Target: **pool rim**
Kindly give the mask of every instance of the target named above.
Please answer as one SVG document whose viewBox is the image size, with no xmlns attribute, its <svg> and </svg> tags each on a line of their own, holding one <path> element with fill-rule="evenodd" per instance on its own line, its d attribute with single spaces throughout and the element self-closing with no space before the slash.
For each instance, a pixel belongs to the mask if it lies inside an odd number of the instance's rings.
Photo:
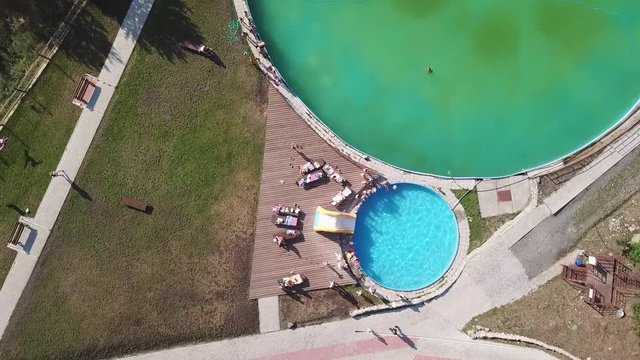
<svg viewBox="0 0 640 360">
<path fill-rule="evenodd" d="M 449 211 L 447 213 L 452 216 L 455 227 L 455 240 L 456 244 L 455 249 L 450 258 L 446 267 L 436 279 L 429 283 L 419 288 L 407 290 L 403 289 L 395 289 L 381 283 L 368 274 L 361 264 L 359 267 L 363 274 L 370 280 L 380 287 L 395 292 L 408 293 L 421 292 L 437 284 L 447 276 L 453 268 L 459 256 L 463 242 L 460 221 L 455 211 L 445 196 L 437 191 L 428 186 L 421 184 L 410 182 L 396 182 L 389 185 L 398 185 L 398 189 L 402 186 L 409 185 L 413 187 L 418 187 L 423 190 L 433 193 L 436 197 L 446 205 Z M 354 232 L 352 241 L 354 250 L 355 252 L 356 233 Z M 378 190 L 385 192 L 391 192 L 395 190 Z M 378 192 L 377 190 L 372 196 L 376 196 Z M 356 218 L 356 231 L 357 229 L 357 224 L 358 218 Z"/>
<path fill-rule="evenodd" d="M 640 115 L 640 97 L 621 118 L 603 132 L 581 146 L 555 159 L 536 167 L 525 169 L 509 174 L 493 176 L 468 176 L 442 175 L 403 168 L 371 155 L 353 146 L 344 140 L 314 113 L 289 85 L 278 69 L 268 56 L 267 46 L 263 45 L 262 49 L 267 56 L 263 58 L 250 39 L 250 36 L 246 36 L 246 42 L 252 52 L 260 61 L 257 65 L 297 113 L 329 144 L 346 155 L 348 149 L 359 158 L 369 162 L 373 160 L 390 168 L 413 174 L 443 179 L 456 179 L 467 180 L 480 178 L 485 179 L 500 179 L 520 175 L 533 173 L 538 176 L 550 171 L 556 171 L 572 164 L 564 164 L 565 160 L 582 156 L 583 152 L 588 152 L 590 148 L 614 133 L 619 128 L 628 121 L 634 122 L 633 116 Z M 254 26 L 248 33 L 254 33 L 257 39 L 261 39 L 258 29 L 255 25 L 249 4 L 247 0 L 233 0 L 236 5 L 236 15 L 242 29 L 245 25 L 240 14 L 241 6 L 245 9 L 244 14 Z M 616 136 L 601 144 L 603 148 L 612 143 L 621 136 Z M 633 128 L 632 125 L 625 133 Z M 332 137 L 338 141 L 331 141 Z M 319 129 L 313 125 L 319 125 Z"/>
</svg>

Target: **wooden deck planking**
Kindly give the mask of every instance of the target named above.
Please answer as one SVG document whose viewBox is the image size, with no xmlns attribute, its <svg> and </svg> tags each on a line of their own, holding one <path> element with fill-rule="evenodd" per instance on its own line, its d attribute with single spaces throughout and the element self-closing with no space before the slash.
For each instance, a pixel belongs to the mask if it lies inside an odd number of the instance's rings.
<svg viewBox="0 0 640 360">
<path fill-rule="evenodd" d="M 333 149 L 304 122 L 275 89 L 270 88 L 262 174 L 258 206 L 249 296 L 252 299 L 284 294 L 277 286 L 277 280 L 288 275 L 290 271 L 302 273 L 310 280 L 304 290 L 312 290 L 328 288 L 330 282 L 334 281 L 339 284 L 352 284 L 356 281 L 346 272 L 338 268 L 335 253 L 340 253 L 339 234 L 320 234 L 313 231 L 313 224 L 316 206 L 322 206 L 330 210 L 337 210 L 331 204 L 331 198 L 342 190 L 342 186 L 334 181 L 321 184 L 309 190 L 305 190 L 296 186 L 295 181 L 300 177 L 298 166 L 305 162 L 302 156 L 290 148 L 293 142 L 303 146 L 301 153 L 314 160 L 323 159 L 328 163 L 339 168 L 343 177 L 352 184 L 352 190 L 357 191 L 361 186 L 361 169 Z M 289 206 L 297 203 L 304 212 L 302 231 L 304 240 L 292 243 L 296 251 L 282 249 L 272 242 L 273 233 L 282 230 L 271 223 L 272 207 L 279 203 Z M 324 260 L 328 262 L 335 271 L 323 265 Z"/>
</svg>

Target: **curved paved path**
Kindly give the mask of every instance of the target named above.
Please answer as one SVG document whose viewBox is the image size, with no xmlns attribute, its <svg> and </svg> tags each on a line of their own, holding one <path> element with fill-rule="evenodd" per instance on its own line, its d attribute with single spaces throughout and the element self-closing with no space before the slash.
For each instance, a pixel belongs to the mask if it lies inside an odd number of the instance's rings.
<svg viewBox="0 0 640 360">
<path fill-rule="evenodd" d="M 480 341 L 473 341 L 456 329 L 444 318 L 426 306 L 419 308 L 381 314 L 360 319 L 350 319 L 297 329 L 244 337 L 132 356 L 125 359 L 140 360 L 188 359 L 192 360 L 233 359 L 293 359 L 297 360 L 324 359 L 456 359 L 534 360 L 553 359 L 555 358 L 538 350 Z M 402 340 L 390 334 L 388 328 L 395 325 L 399 325 L 406 338 Z M 366 332 L 367 327 L 376 331 L 381 339 Z"/>
</svg>

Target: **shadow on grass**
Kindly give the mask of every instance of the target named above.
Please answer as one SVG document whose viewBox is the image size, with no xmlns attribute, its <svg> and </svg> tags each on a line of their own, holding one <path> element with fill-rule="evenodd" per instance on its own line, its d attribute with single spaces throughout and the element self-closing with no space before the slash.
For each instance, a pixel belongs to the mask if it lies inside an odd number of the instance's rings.
<svg viewBox="0 0 640 360">
<path fill-rule="evenodd" d="M 7 204 L 6 207 L 15 211 L 18 215 L 23 216 L 27 214 L 26 211 L 22 210 L 21 208 L 14 204 Z"/>
<path fill-rule="evenodd" d="M 185 61 L 186 51 L 179 44 L 188 41 L 194 43 L 204 43 L 204 39 L 199 28 L 191 19 L 191 11 L 182 0 L 156 0 L 151 13 L 147 22 L 144 26 L 144 31 L 138 40 L 138 44 L 143 50 L 156 53 L 167 60 L 171 62 L 178 60 Z M 133 36 L 144 20 L 143 15 L 128 17 L 122 25 L 124 30 L 128 36 Z M 212 60 L 220 66 L 225 66 L 217 55 Z M 139 9 L 143 11 L 144 7 Z"/>
<path fill-rule="evenodd" d="M 97 71 L 103 67 L 108 53 L 112 62 L 122 62 L 117 54 L 109 54 L 113 41 L 109 35 L 109 31 L 98 18 L 102 16 L 110 17 L 117 21 L 128 38 L 135 36 L 144 27 L 144 31 L 138 40 L 138 46 L 149 52 L 155 52 L 171 62 L 185 59 L 185 51 L 179 46 L 180 42 L 189 41 L 203 44 L 204 40 L 199 28 L 191 19 L 191 11 L 182 0 L 155 0 L 151 13 L 145 25 L 145 14 L 151 6 L 150 1 L 147 5 L 137 7 L 139 13 L 126 17 L 131 0 L 93 0 L 79 12 L 59 50 L 73 60 Z M 48 41 L 54 30 L 64 19 L 72 4 L 71 0 L 38 0 L 23 2 L 8 0 L 9 3 L 14 3 L 20 13 L 28 13 L 31 19 L 43 19 L 43 24 L 34 29 L 34 35 L 42 42 Z M 210 57 L 217 65 L 224 67 L 223 61 L 215 54 Z M 61 65 L 53 62 L 53 66 L 75 81 Z"/>
<path fill-rule="evenodd" d="M 89 2 L 77 15 L 73 23 L 69 24 L 69 32 L 58 50 L 74 61 L 85 65 L 96 72 L 106 65 L 107 56 L 111 62 L 122 62 L 117 53 L 109 53 L 113 40 L 100 18 L 106 16 L 115 19 L 122 28 L 126 37 L 130 38 L 137 35 L 144 25 L 144 33 L 138 40 L 138 46 L 149 52 L 155 52 L 171 62 L 185 59 L 185 51 L 179 46 L 179 42 L 188 41 L 199 43 L 204 42 L 200 29 L 191 19 L 191 11 L 182 0 L 155 0 L 149 20 L 145 25 L 145 14 L 151 6 L 151 1 L 136 8 L 139 13 L 125 17 L 132 0 L 94 0 Z M 30 41 L 34 43 L 32 47 L 26 44 L 27 50 L 21 50 L 27 60 L 38 56 L 40 54 L 30 49 L 39 49 L 34 45 L 46 43 L 64 20 L 73 5 L 73 0 L 33 0 L 29 1 L 3 0 L 0 9 L 0 16 L 25 19 L 28 24 L 27 33 L 31 35 Z M 0 60 L 10 57 L 9 49 L 20 37 L 23 31 L 10 34 L 5 38 L 0 35 L 0 43 L 7 46 L 0 46 Z M 61 72 L 72 81 L 77 81 L 62 64 L 51 61 L 52 66 Z M 15 59 L 6 64 L 0 61 L 0 74 L 4 75 L 14 65 Z M 219 66 L 225 68 L 224 63 L 218 55 L 214 53 L 208 57 Z M 0 24 L 0 33 L 4 32 L 6 25 Z"/>
<path fill-rule="evenodd" d="M 212 61 L 217 65 L 223 68 L 227 68 L 226 67 L 224 63 L 221 59 L 214 51 L 210 51 L 209 53 L 205 54 L 202 53 L 188 48 L 182 47 L 188 52 L 197 55 L 202 56 Z"/>
<path fill-rule="evenodd" d="M 77 192 L 80 196 L 86 200 L 91 201 L 93 200 L 89 193 L 79 186 L 75 181 L 71 180 L 67 173 L 63 170 L 59 170 L 58 172 L 53 175 L 54 176 L 62 176 L 71 186 L 73 190 Z"/>
<path fill-rule="evenodd" d="M 39 160 L 35 158 L 30 154 L 29 149 L 24 148 L 24 156 L 25 160 L 24 167 L 25 168 L 28 166 L 35 167 L 42 163 L 43 161 L 44 160 Z"/>
</svg>

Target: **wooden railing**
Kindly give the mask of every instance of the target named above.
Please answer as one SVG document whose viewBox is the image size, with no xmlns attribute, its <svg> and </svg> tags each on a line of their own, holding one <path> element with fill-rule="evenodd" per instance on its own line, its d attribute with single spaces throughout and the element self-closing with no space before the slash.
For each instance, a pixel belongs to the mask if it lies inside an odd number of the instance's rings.
<svg viewBox="0 0 640 360">
<path fill-rule="evenodd" d="M 587 279 L 587 273 L 585 268 L 579 268 L 571 266 L 562 265 L 562 277 L 567 281 L 573 283 L 578 283 L 584 285 Z"/>
</svg>

